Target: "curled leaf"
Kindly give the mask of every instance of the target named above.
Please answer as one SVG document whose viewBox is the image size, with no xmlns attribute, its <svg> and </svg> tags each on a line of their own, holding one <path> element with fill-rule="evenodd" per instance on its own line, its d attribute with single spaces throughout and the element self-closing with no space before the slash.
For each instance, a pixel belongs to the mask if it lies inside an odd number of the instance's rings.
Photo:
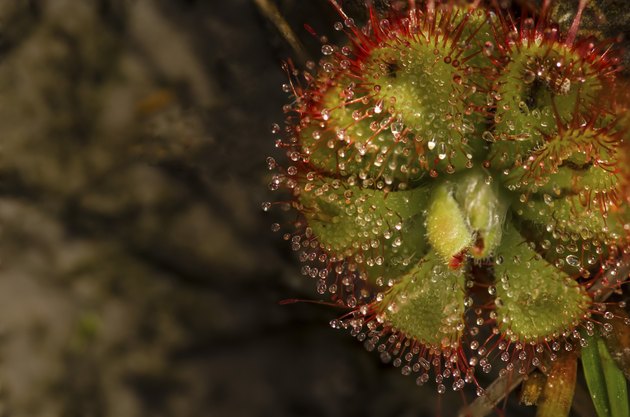
<svg viewBox="0 0 630 417">
<path fill-rule="evenodd" d="M 550 369 L 538 405 L 536 417 L 563 417 L 568 416 L 573 399 L 575 389 L 577 370 L 577 360 L 578 356 L 575 351 L 570 351 L 559 355 L 555 361 L 551 362 Z"/>
<path fill-rule="evenodd" d="M 523 382 L 519 402 L 524 405 L 527 406 L 537 405 L 540 397 L 545 386 L 546 382 L 546 378 L 544 374 L 538 371 L 533 371 Z"/>
</svg>

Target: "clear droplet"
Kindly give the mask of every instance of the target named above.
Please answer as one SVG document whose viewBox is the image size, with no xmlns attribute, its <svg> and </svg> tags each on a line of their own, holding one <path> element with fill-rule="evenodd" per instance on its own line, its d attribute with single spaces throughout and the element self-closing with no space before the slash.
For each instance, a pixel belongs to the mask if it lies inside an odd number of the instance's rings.
<svg viewBox="0 0 630 417">
<path fill-rule="evenodd" d="M 574 267 L 579 267 L 580 265 L 580 261 L 578 257 L 574 255 L 569 255 L 565 258 L 567 263 L 567 264 Z"/>
<path fill-rule="evenodd" d="M 533 83 L 536 78 L 536 74 L 533 71 L 529 70 L 525 70 L 525 71 L 523 74 L 523 81 L 525 84 L 529 84 Z"/>
</svg>

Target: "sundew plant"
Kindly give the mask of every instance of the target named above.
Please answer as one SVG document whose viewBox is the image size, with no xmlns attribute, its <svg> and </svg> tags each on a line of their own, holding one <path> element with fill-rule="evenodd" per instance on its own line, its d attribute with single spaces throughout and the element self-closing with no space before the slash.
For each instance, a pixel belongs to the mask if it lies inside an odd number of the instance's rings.
<svg viewBox="0 0 630 417">
<path fill-rule="evenodd" d="M 523 381 L 521 402 L 538 405 L 538 416 L 567 417 L 571 407 L 579 357 L 598 416 L 629 417 L 625 376 L 630 376 L 630 325 L 623 298 L 628 269 L 630 235 L 628 141 L 630 122 L 618 42 L 582 33 L 580 23 L 587 1 L 576 3 L 575 17 L 565 30 L 551 18 L 552 2 L 544 1 L 539 11 L 514 13 L 492 1 L 394 1 L 383 11 L 367 5 L 368 21 L 360 25 L 334 0 L 328 1 L 341 17 L 333 29 L 344 32 L 348 41 L 340 46 L 323 41 L 320 60 L 301 72 L 288 62 L 289 81 L 283 87 L 290 97 L 283 126 L 275 125 L 276 145 L 287 155 L 283 163 L 268 157 L 269 168 L 274 172 L 270 188 L 285 191 L 279 202 L 262 204 L 267 210 L 275 204 L 293 208 L 297 217 L 283 235 L 304 263 L 302 272 L 314 281 L 317 293 L 345 310 L 330 326 L 343 329 L 419 384 L 435 384 L 437 394 L 471 388 L 479 397 L 461 415 L 485 416 L 509 390 L 505 381 Z M 478 375 L 496 373 L 499 379 L 489 387 L 483 386 Z"/>
</svg>

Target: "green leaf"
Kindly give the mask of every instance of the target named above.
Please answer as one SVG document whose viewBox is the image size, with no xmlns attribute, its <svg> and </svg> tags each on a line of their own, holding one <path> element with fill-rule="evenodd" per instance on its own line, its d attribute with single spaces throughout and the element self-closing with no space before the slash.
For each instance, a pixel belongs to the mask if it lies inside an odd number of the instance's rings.
<svg viewBox="0 0 630 417">
<path fill-rule="evenodd" d="M 427 237 L 432 246 L 441 257 L 445 263 L 448 263 L 452 257 L 469 247 L 473 242 L 473 234 L 464 213 L 454 197 L 454 185 L 448 182 L 446 182 L 435 188 L 432 193 L 427 216 Z"/>
<path fill-rule="evenodd" d="M 452 269 L 443 264 L 441 257 L 434 251 L 430 251 L 422 260 L 401 279 L 400 283 L 393 288 L 383 299 L 379 304 L 379 310 L 394 327 L 423 344 L 439 349 L 450 347 L 456 347 L 461 336 L 464 321 L 465 305 L 465 268 Z"/>
<path fill-rule="evenodd" d="M 603 340 L 598 336 L 584 336 L 588 343 L 588 345 L 582 349 L 582 361 L 585 377 L 598 417 L 625 417 L 630 415 L 630 410 L 626 382 L 624 375 L 616 365 L 611 357 Z"/>
<path fill-rule="evenodd" d="M 536 341 L 570 330 L 576 321 L 580 321 L 591 302 L 590 296 L 586 292 L 576 281 L 563 271 L 558 269 L 537 254 L 513 225 L 508 225 L 504 232 L 501 245 L 497 250 L 497 259 L 504 259 L 494 267 L 496 286 L 496 297 L 495 301 L 498 327 L 503 331 L 509 331 L 521 341 Z"/>
</svg>

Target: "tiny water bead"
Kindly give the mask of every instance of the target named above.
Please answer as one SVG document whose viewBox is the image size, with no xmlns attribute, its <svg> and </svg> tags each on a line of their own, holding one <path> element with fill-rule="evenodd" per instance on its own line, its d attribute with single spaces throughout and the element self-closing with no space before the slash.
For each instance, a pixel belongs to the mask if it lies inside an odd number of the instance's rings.
<svg viewBox="0 0 630 417">
<path fill-rule="evenodd" d="M 320 64 L 313 63 L 303 75 L 290 69 L 291 81 L 282 89 L 292 95 L 284 128 L 274 124 L 272 132 L 286 135 L 277 145 L 287 153 L 286 168 L 270 157 L 266 165 L 275 172 L 270 188 L 285 190 L 297 215 L 292 232 L 283 235 L 305 264 L 301 272 L 314 280 L 316 291 L 347 311 L 330 326 L 347 330 L 369 349 L 421 385 L 433 380 L 439 394 L 473 385 L 478 396 L 486 392 L 477 380 L 477 373 L 524 374 L 575 351 L 586 342 L 579 330 L 611 327 L 605 305 L 599 301 L 602 289 L 617 289 L 628 277 L 609 285 L 603 276 L 616 277 L 619 260 L 630 251 L 628 131 L 627 104 L 606 93 L 617 88 L 618 66 L 613 47 L 578 37 L 574 29 L 564 36 L 546 16 L 511 16 L 503 9 L 445 1 L 441 2 L 408 2 L 381 15 L 368 6 L 369 21 L 361 26 L 350 19 L 336 2 L 331 2 L 344 19 L 333 27 L 349 36 L 347 45 L 336 46 L 322 39 Z M 276 204 L 265 202 L 262 210 L 271 210 Z"/>
</svg>

